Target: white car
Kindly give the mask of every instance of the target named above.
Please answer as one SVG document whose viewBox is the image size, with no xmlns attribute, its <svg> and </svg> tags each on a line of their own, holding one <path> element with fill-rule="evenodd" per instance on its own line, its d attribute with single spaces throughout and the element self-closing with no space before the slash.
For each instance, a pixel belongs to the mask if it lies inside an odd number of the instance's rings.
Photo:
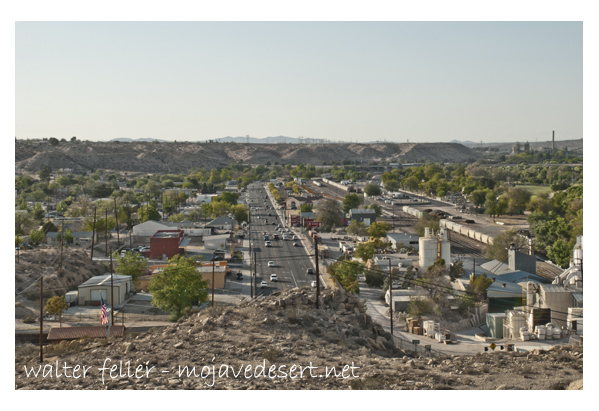
<svg viewBox="0 0 599 411">
<path fill-rule="evenodd" d="M 261 288 L 266 288 L 268 287 L 268 283 L 265 281 L 261 281 Z"/>
<path fill-rule="evenodd" d="M 266 247 L 270 247 L 272 246 L 271 241 L 266 241 L 265 244 Z"/>
<path fill-rule="evenodd" d="M 317 286 L 317 282 L 316 281 L 312 281 L 311 283 L 311 287 L 314 288 L 318 287 Z"/>
<path fill-rule="evenodd" d="M 275 265 L 274 261 L 268 261 L 268 267 L 274 267 Z"/>
<path fill-rule="evenodd" d="M 276 282 L 278 279 L 278 278 L 277 274 L 271 274 L 270 279 L 270 281 Z"/>
</svg>

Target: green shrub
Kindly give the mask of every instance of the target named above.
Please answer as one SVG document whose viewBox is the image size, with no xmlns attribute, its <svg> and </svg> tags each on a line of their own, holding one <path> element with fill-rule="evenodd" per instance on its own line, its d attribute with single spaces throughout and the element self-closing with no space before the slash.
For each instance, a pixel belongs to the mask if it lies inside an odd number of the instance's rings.
<svg viewBox="0 0 599 411">
<path fill-rule="evenodd" d="M 22 322 L 28 324 L 37 322 L 37 318 L 31 315 L 27 315 L 22 318 Z"/>
</svg>

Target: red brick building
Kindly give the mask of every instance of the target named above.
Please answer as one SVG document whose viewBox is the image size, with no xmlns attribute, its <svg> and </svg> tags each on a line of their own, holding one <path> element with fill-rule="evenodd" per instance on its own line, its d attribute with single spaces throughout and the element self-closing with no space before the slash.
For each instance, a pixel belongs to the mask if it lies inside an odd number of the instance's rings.
<svg viewBox="0 0 599 411">
<path fill-rule="evenodd" d="M 184 239 L 183 235 L 184 231 L 182 230 L 160 230 L 150 237 L 150 258 L 155 259 L 159 259 L 165 257 L 170 258 L 178 254 L 184 254 L 184 250 L 189 242 L 189 239 Z"/>
</svg>

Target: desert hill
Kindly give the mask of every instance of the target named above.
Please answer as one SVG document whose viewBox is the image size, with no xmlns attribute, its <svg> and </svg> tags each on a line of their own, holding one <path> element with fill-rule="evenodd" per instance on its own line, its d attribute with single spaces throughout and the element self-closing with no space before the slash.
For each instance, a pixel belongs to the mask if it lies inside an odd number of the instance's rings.
<svg viewBox="0 0 599 411">
<path fill-rule="evenodd" d="M 152 173 L 183 173 L 195 168 L 209 169 L 226 166 L 233 163 L 254 164 L 263 164 L 267 162 L 283 164 L 310 164 L 319 165 L 347 161 L 366 163 L 373 161 L 405 162 L 440 161 L 447 162 L 474 161 L 481 156 L 464 145 L 453 143 L 421 143 L 333 144 L 268 144 L 210 143 L 120 142 L 88 142 L 82 141 L 62 143 L 52 147 L 47 141 L 28 141 L 18 140 L 15 147 L 15 170 L 36 172 L 46 165 L 55 170 L 62 168 L 69 168 L 79 172 L 101 169 L 121 171 Z"/>
<path fill-rule="evenodd" d="M 538 350 L 528 353 L 495 352 L 464 356 L 417 358 L 396 348 L 390 340 L 392 336 L 371 320 L 363 301 L 353 294 L 347 294 L 341 289 L 327 289 L 321 294 L 320 309 L 315 308 L 315 290 L 305 287 L 275 293 L 264 299 L 243 302 L 240 306 L 219 306 L 200 311 L 170 326 L 116 339 L 85 340 L 62 343 L 46 353 L 43 365 L 38 362 L 37 348 L 33 345 L 17 347 L 15 366 L 15 389 L 28 389 L 279 389 L 290 390 L 371 389 L 582 389 L 582 348 L 559 347 L 546 351 Z M 86 378 L 45 377 L 31 375 L 31 369 L 38 370 L 64 364 L 91 367 Z M 109 374 L 111 366 L 115 366 L 112 379 Z M 102 381 L 102 367 L 108 367 Z"/>
</svg>

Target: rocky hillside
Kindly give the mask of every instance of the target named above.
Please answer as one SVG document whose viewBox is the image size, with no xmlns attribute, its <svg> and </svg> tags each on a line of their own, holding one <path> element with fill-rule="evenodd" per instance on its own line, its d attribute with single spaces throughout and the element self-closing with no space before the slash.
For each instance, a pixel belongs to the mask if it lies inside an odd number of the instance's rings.
<svg viewBox="0 0 599 411">
<path fill-rule="evenodd" d="M 57 295 L 61 296 L 73 289 L 93 276 L 105 274 L 106 270 L 103 264 L 95 261 L 90 261 L 89 255 L 83 251 L 69 248 L 63 250 L 62 260 L 63 264 L 60 268 L 60 249 L 50 248 L 45 249 L 37 248 L 33 250 L 22 250 L 19 256 L 18 263 L 15 257 L 15 318 L 20 319 L 26 316 L 33 316 L 37 318 L 39 313 L 39 277 L 44 275 L 44 288 L 46 297 Z"/>
<path fill-rule="evenodd" d="M 439 358 L 414 358 L 394 347 L 387 332 L 372 322 L 359 298 L 339 290 L 326 290 L 321 297 L 321 309 L 314 309 L 315 293 L 311 288 L 296 288 L 235 307 L 223 306 L 205 310 L 168 327 L 121 339 L 86 340 L 60 344 L 47 352 L 43 364 L 39 364 L 35 345 L 16 347 L 15 389 L 269 389 L 389 389 L 582 389 L 582 348 L 563 347 L 528 353 L 488 353 L 471 356 Z M 89 367 L 86 376 L 77 379 L 64 377 L 63 365 Z M 56 364 L 62 377 L 56 377 Z M 41 371 L 36 377 L 31 371 Z M 43 376 L 44 371 L 53 373 Z"/>
<path fill-rule="evenodd" d="M 390 162 L 451 161 L 474 161 L 481 155 L 462 145 L 454 143 L 396 144 L 391 143 L 369 144 L 255 144 L 219 143 L 107 142 L 70 142 L 52 146 L 46 141 L 28 141 L 18 140 L 15 147 L 15 166 L 17 170 L 36 172 L 46 165 L 55 170 L 61 168 L 70 168 L 78 172 L 100 169 L 150 173 L 176 173 L 187 172 L 194 168 L 210 169 L 240 162 L 247 164 L 263 164 L 267 162 L 283 164 L 296 164 L 300 163 L 319 165 L 348 160 L 365 162 L 385 160 Z"/>
</svg>

